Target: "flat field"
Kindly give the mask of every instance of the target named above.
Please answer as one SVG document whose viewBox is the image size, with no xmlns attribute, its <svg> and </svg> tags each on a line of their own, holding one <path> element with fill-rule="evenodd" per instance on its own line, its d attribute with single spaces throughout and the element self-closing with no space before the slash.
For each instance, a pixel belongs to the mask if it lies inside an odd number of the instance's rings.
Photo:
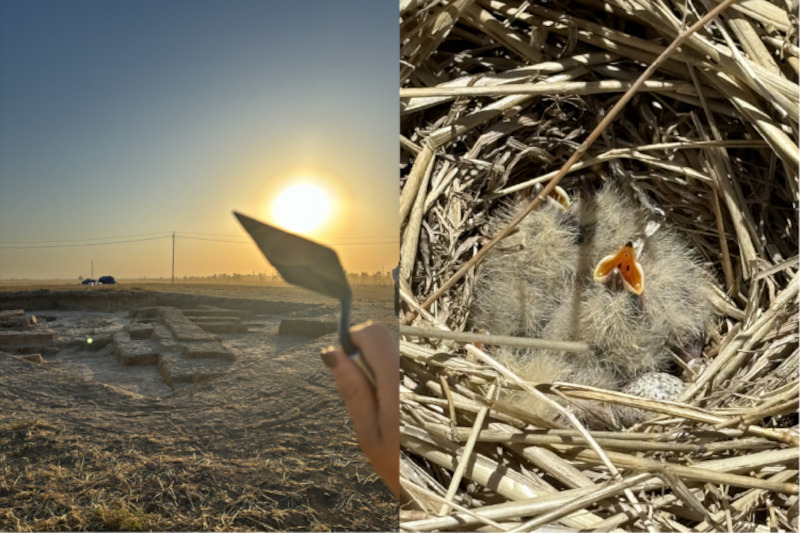
<svg viewBox="0 0 800 533">
<path fill-rule="evenodd" d="M 50 355 L 42 365 L 0 353 L 0 530 L 397 530 L 398 505 L 360 452 L 348 417 L 333 382 L 317 355 L 322 347 L 338 342 L 335 334 L 295 343 L 288 349 L 240 357 L 232 371 L 161 397 L 146 396 L 63 370 Z M 49 289 L 67 297 L 77 291 L 115 291 L 122 298 L 137 291 L 316 304 L 312 316 L 335 316 L 337 303 L 291 287 L 193 283 L 149 283 L 132 281 L 109 287 L 11 282 L 0 285 L 0 309 L 9 292 Z M 369 319 L 396 325 L 392 309 L 392 288 L 385 286 L 354 287 L 353 322 Z"/>
</svg>

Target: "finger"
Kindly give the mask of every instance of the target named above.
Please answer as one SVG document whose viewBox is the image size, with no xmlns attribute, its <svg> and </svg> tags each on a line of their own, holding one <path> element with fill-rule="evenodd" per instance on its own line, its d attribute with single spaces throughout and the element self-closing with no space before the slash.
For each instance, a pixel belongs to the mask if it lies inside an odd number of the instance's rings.
<svg viewBox="0 0 800 533">
<path fill-rule="evenodd" d="M 379 444 L 379 435 L 376 423 L 378 419 L 378 409 L 372 387 L 361 371 L 345 354 L 341 348 L 330 347 L 321 354 L 322 359 L 329 368 L 335 380 L 341 396 L 350 415 L 359 443 L 367 454 Z"/>
<path fill-rule="evenodd" d="M 382 445 L 386 448 L 395 450 L 399 457 L 399 359 L 398 342 L 387 327 L 377 324 L 367 323 L 356 327 L 351 332 L 351 337 L 371 366 L 376 376 L 376 391 L 378 411 L 377 423 L 379 428 Z"/>
<path fill-rule="evenodd" d="M 381 407 L 385 406 L 397 411 L 399 403 L 399 361 L 398 342 L 389 329 L 384 325 L 368 322 L 351 328 L 351 337 L 353 341 L 359 348 L 362 355 L 373 370 L 376 380 L 376 390 L 378 398 L 378 402 Z M 399 413 L 395 413 L 395 420 L 399 420 Z"/>
</svg>

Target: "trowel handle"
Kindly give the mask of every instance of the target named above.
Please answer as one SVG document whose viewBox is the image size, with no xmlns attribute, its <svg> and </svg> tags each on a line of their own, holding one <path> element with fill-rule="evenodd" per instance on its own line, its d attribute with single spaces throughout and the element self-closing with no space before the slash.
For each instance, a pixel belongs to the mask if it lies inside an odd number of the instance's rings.
<svg viewBox="0 0 800 533">
<path fill-rule="evenodd" d="M 373 373 L 361 354 L 359 349 L 353 342 L 347 329 L 342 329 L 340 332 L 340 340 L 344 350 L 349 359 L 356 364 L 374 388 L 376 384 L 375 378 Z"/>
<path fill-rule="evenodd" d="M 373 387 L 376 388 L 376 381 L 373 373 L 361 354 L 358 348 L 353 342 L 349 332 L 350 300 L 350 296 L 348 295 L 341 300 L 341 313 L 339 327 L 339 337 L 344 351 L 350 360 L 354 362 L 359 368 Z"/>
<path fill-rule="evenodd" d="M 365 376 L 374 389 L 376 386 L 376 381 L 374 375 L 361 354 L 360 351 L 356 351 L 356 352 L 352 354 L 347 354 L 351 361 L 356 364 Z"/>
</svg>

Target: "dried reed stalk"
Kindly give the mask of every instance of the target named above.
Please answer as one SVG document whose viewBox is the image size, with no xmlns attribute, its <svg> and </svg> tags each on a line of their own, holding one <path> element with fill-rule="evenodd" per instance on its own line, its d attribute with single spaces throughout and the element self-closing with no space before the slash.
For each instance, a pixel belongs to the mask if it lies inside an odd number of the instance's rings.
<svg viewBox="0 0 800 533">
<path fill-rule="evenodd" d="M 499 529 L 520 531 L 558 527 L 629 531 L 797 528 L 798 284 L 798 126 L 799 106 L 796 16 L 779 5 L 760 0 L 692 5 L 670 0 L 580 0 L 559 5 L 513 0 L 441 1 L 401 4 L 402 75 L 401 86 L 402 247 L 401 408 L 402 482 L 415 516 L 401 525 L 405 531 Z M 483 257 L 513 226 L 496 236 L 486 231 L 486 220 L 511 197 L 524 196 L 531 211 L 558 182 L 569 194 L 598 179 L 614 181 L 686 236 L 718 279 L 713 305 L 725 316 L 706 342 L 699 366 L 687 367 L 691 383 L 678 402 L 658 401 L 571 384 L 536 385 L 526 382 L 491 357 L 495 345 L 547 349 L 538 339 L 501 338 L 469 332 L 474 283 Z M 653 416 L 647 422 L 619 431 L 587 431 L 556 398 L 566 402 L 590 400 L 645 409 Z M 525 391 L 552 405 L 561 418 L 537 415 L 492 398 L 491 389 Z M 586 349 L 580 338 L 571 338 L 575 349 Z"/>
</svg>

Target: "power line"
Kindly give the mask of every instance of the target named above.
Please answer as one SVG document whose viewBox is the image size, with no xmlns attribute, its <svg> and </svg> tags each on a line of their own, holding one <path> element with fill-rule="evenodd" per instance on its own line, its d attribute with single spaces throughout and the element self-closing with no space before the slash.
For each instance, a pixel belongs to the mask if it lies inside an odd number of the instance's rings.
<svg viewBox="0 0 800 533">
<path fill-rule="evenodd" d="M 178 233 L 179 236 L 183 235 L 188 238 L 189 235 L 199 235 L 206 236 L 235 238 L 240 238 L 240 235 L 224 234 L 220 234 L 197 232 L 191 232 L 183 231 Z M 392 239 L 397 242 L 397 236 L 364 236 L 362 237 L 337 237 L 336 240 L 365 240 L 363 239 L 380 240 Z"/>
<path fill-rule="evenodd" d="M 33 241 L 7 241 L 0 243 L 0 246 L 21 244 L 38 244 L 59 243 L 72 242 L 95 241 L 99 241 L 121 239 L 125 239 L 137 237 L 144 237 L 156 235 L 164 235 L 166 232 L 151 232 L 151 233 L 127 235 L 111 237 L 88 238 L 78 239 L 65 239 L 55 240 Z"/>
<path fill-rule="evenodd" d="M 221 242 L 243 244 L 247 244 L 253 242 L 246 240 L 231 240 L 210 238 L 198 237 L 194 237 L 186 235 L 177 234 L 177 237 L 183 239 L 196 240 L 217 242 Z"/>
<path fill-rule="evenodd" d="M 242 244 L 252 244 L 252 240 L 237 240 L 217 239 L 198 237 L 193 237 L 185 235 L 177 234 L 177 238 L 185 239 L 216 242 L 220 242 Z M 399 241 L 394 237 L 393 240 L 381 241 L 363 242 L 341 243 L 319 243 L 329 246 L 339 246 L 362 245 L 377 245 L 398 244 Z"/>
<path fill-rule="evenodd" d="M 321 243 L 329 246 L 340 246 L 363 245 L 396 245 L 400 242 L 396 239 L 392 241 L 378 242 L 371 242 L 349 243 Z"/>
<path fill-rule="evenodd" d="M 7 242 L 0 244 L 0 249 L 25 249 L 58 248 L 97 246 L 157 240 L 171 238 L 240 244 L 252 244 L 251 240 L 243 239 L 239 240 L 195 237 L 179 233 L 173 234 L 164 234 L 154 237 L 149 237 L 130 239 L 125 236 L 114 238 L 106 238 L 107 242 L 80 242 L 98 239 L 79 239 L 56 241 Z M 387 245 L 396 245 L 399 241 L 395 238 L 385 237 L 378 240 L 359 242 L 338 242 L 320 243 L 329 246 Z M 142 234 L 146 236 L 155 234 Z M 54 243 L 52 244 L 41 244 L 43 243 Z"/>
<path fill-rule="evenodd" d="M 240 237 L 240 235 L 224 234 L 208 233 L 200 232 L 182 231 L 177 233 L 179 234 L 198 235 L 218 237 L 226 237 L 235 238 Z"/>
<path fill-rule="evenodd" d="M 26 249 L 49 248 L 81 247 L 88 246 L 97 246 L 146 241 L 170 238 L 170 234 L 158 237 L 153 237 L 138 239 L 123 240 L 108 242 L 87 243 L 79 244 L 61 244 L 43 245 L 21 246 L 8 246 L 0 243 L 0 249 Z M 49 241 L 52 242 L 59 242 L 57 241 Z"/>
</svg>

